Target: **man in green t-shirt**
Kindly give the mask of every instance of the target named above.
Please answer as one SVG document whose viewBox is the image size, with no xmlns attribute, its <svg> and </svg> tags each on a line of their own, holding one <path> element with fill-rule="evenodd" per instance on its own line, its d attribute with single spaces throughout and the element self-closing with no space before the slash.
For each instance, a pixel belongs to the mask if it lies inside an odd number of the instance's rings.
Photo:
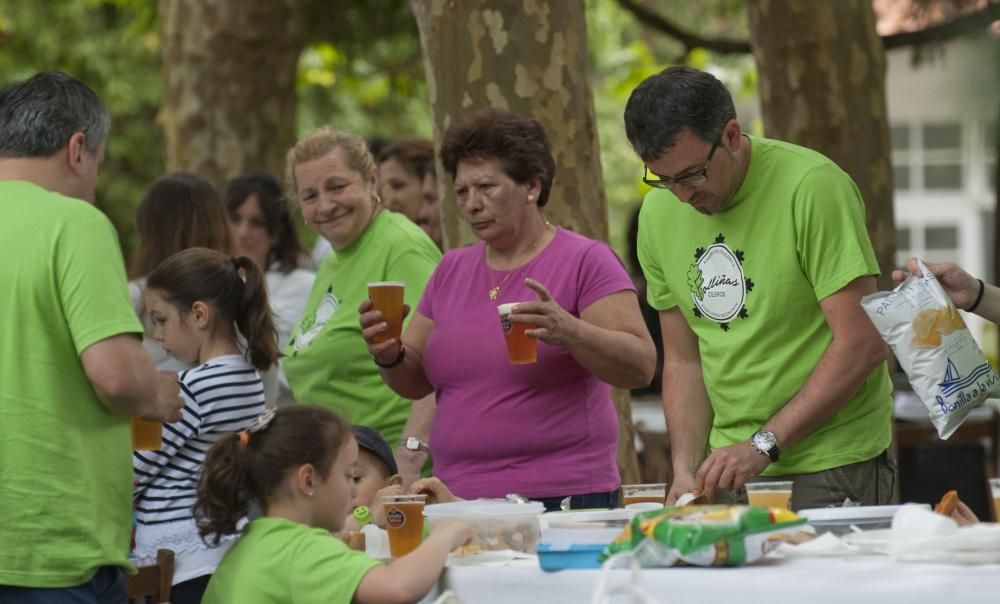
<svg viewBox="0 0 1000 604">
<path fill-rule="evenodd" d="M 114 230 L 106 217 L 91 205 L 109 126 L 109 112 L 88 87 L 66 74 L 49 72 L 0 88 L 0 236 L 0 381 L 0 507 L 4 520 L 0 525 L 0 602 L 125 602 L 125 574 L 129 541 L 132 475 L 129 416 L 169 421 L 180 420 L 181 401 L 175 375 L 157 375 L 137 336 L 143 332 L 129 300 L 121 255 Z"/>
<path fill-rule="evenodd" d="M 890 455 L 891 386 L 885 362 L 887 349 L 859 304 L 862 296 L 874 292 L 879 271 L 865 227 L 865 207 L 854 181 L 829 159 L 809 149 L 742 133 L 729 92 L 714 76 L 689 67 L 672 67 L 643 81 L 632 93 L 624 113 L 628 139 L 646 166 L 643 180 L 654 188 L 641 207 L 638 256 L 648 283 L 648 303 L 659 311 L 664 347 L 663 400 L 671 442 L 674 477 L 667 499 L 672 502 L 685 492 L 735 491 L 736 499 L 745 498 L 744 484 L 762 479 L 793 480 L 793 509 L 843 504 L 845 497 L 864 504 L 885 504 L 892 496 L 896 470 Z"/>
</svg>

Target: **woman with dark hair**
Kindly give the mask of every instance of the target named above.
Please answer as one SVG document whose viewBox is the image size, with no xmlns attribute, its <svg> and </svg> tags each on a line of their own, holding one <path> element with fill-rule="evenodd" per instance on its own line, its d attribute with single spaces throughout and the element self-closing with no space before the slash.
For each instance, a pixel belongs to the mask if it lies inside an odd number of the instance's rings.
<svg viewBox="0 0 1000 604">
<path fill-rule="evenodd" d="M 132 255 L 129 267 L 129 288 L 133 304 L 144 325 L 146 334 L 142 343 L 159 370 L 182 370 L 190 367 L 170 357 L 152 336 L 153 327 L 146 311 L 143 299 L 147 276 L 160 264 L 175 253 L 193 247 L 203 247 L 230 254 L 232 246 L 230 231 L 225 211 L 215 188 L 206 180 L 192 173 L 178 172 L 166 175 L 156 180 L 147 190 L 135 211 L 135 226 L 139 241 Z"/>
<path fill-rule="evenodd" d="M 640 313 L 633 284 L 620 260 L 607 245 L 550 224 L 542 212 L 552 190 L 555 165 L 546 135 L 539 122 L 500 110 L 486 110 L 448 129 L 441 152 L 443 167 L 453 179 L 459 213 L 482 243 L 449 251 L 438 265 L 402 338 L 376 344 L 374 338 L 388 327 L 367 300 L 360 306 L 363 335 L 385 381 L 401 396 L 416 399 L 436 392 L 437 406 L 430 437 L 435 472 L 460 498 L 499 497 L 514 491 L 558 510 L 565 498 L 573 508 L 615 506 L 620 480 L 616 463 L 618 427 L 609 384 L 626 389 L 650 383 L 656 354 Z M 510 364 L 496 306 L 516 302 L 510 321 L 531 324 L 527 335 L 538 340 L 535 364 Z"/>
<path fill-rule="evenodd" d="M 381 149 L 377 157 L 381 188 L 381 194 L 388 209 L 403 214 L 412 221 L 416 223 L 423 202 L 422 181 L 424 168 L 428 162 L 432 162 L 434 150 L 430 140 L 415 138 L 401 138 L 392 141 Z"/>
<path fill-rule="evenodd" d="M 315 277 L 315 273 L 299 266 L 304 254 L 290 210 L 278 180 L 269 174 L 259 172 L 246 174 L 231 180 L 226 187 L 223 198 L 232 229 L 235 253 L 250 257 L 265 274 L 270 302 L 278 331 L 279 345 L 282 349 L 287 345 L 293 328 L 303 315 Z M 291 392 L 280 366 L 275 369 L 278 379 L 268 383 L 268 387 L 281 389 L 267 393 L 269 403 L 292 400 Z"/>
</svg>

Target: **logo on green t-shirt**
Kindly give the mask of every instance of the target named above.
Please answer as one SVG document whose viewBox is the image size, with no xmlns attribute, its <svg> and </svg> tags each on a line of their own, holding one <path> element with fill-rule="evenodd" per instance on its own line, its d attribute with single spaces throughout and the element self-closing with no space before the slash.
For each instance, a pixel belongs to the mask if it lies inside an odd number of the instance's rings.
<svg viewBox="0 0 1000 604">
<path fill-rule="evenodd" d="M 688 283 L 694 305 L 694 315 L 700 318 L 707 318 L 717 322 L 724 331 L 728 331 L 730 321 L 735 318 L 749 318 L 745 302 L 747 294 L 751 292 L 754 283 L 745 275 L 742 264 L 745 256 L 741 250 L 734 250 L 726 244 L 724 234 L 719 234 L 708 248 L 697 248 L 694 255 L 695 261 L 688 270 Z"/>
<path fill-rule="evenodd" d="M 316 308 L 315 312 L 302 319 L 300 332 L 294 336 L 291 344 L 295 354 L 310 344 L 323 329 L 326 324 L 337 311 L 342 302 L 332 292 L 332 285 L 322 298 Z"/>
</svg>

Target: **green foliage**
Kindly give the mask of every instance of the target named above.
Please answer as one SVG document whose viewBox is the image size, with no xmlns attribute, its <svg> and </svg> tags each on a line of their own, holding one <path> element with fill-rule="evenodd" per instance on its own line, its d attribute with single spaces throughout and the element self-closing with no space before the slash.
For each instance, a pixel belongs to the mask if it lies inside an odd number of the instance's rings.
<svg viewBox="0 0 1000 604">
<path fill-rule="evenodd" d="M 97 191 L 97 204 L 112 220 L 121 236 L 125 248 L 129 249 L 133 209 L 146 186 L 162 173 L 164 164 L 163 139 L 155 121 L 162 95 L 161 69 L 161 48 L 155 2 L 144 0 L 82 0 L 36 3 L 13 0 L 0 0 L 0 79 L 3 83 L 25 78 L 44 70 L 61 70 L 80 78 L 95 90 L 112 112 L 112 129 Z"/>
<path fill-rule="evenodd" d="M 592 82 L 601 154 L 602 170 L 608 205 L 611 244 L 623 259 L 629 257 L 626 237 L 631 218 L 649 189 L 641 180 L 643 166 L 625 138 L 623 120 L 624 109 L 630 92 L 647 77 L 673 64 L 685 63 L 714 73 L 727 84 L 737 100 L 751 98 L 756 94 L 756 73 L 751 57 L 720 57 L 702 49 L 694 49 L 685 55 L 683 46 L 665 35 L 645 28 L 633 15 L 620 8 L 616 0 L 586 0 L 589 51 L 592 68 Z M 742 0 L 705 0 L 696 3 L 674 0 L 660 3 L 662 13 L 678 25 L 704 36 L 747 37 L 747 23 Z"/>
</svg>

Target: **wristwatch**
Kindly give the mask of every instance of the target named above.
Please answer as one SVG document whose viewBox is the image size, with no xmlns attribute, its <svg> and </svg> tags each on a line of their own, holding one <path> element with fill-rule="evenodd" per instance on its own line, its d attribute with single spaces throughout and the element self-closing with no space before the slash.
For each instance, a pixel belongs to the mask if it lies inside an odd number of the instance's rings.
<svg viewBox="0 0 1000 604">
<path fill-rule="evenodd" d="M 401 438 L 400 443 L 401 446 L 411 451 L 421 451 L 430 454 L 429 444 L 417 438 L 418 437 L 405 437 Z"/>
<path fill-rule="evenodd" d="M 750 442 L 751 446 L 759 453 L 768 457 L 772 463 L 778 461 L 780 454 L 780 449 L 776 437 L 773 432 L 765 430 L 759 430 L 751 436 Z"/>
</svg>

